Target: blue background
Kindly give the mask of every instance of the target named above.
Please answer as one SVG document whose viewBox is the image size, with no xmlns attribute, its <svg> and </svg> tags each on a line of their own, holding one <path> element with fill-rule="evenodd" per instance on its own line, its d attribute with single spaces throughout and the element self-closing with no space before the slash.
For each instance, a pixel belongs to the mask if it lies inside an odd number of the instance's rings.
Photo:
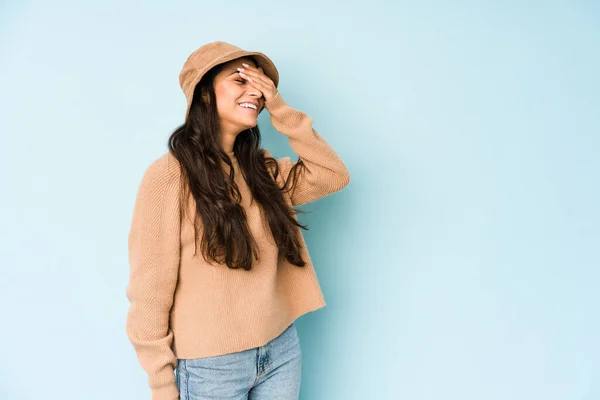
<svg viewBox="0 0 600 400">
<path fill-rule="evenodd" d="M 0 102 L 1 162 L 0 249 L 2 260 L 0 287 L 0 399 L 142 399 L 151 397 L 145 375 L 126 336 L 127 235 L 136 191 L 145 167 L 166 150 L 166 138 L 183 120 L 186 101 L 178 85 L 178 73 L 188 55 L 203 43 L 221 39 L 269 55 L 281 70 L 281 94 L 290 105 L 312 116 L 315 128 L 341 156 L 351 172 L 351 183 L 342 191 L 302 208 L 312 213 L 301 217 L 312 229 L 304 233 L 328 306 L 297 320 L 304 356 L 301 399 L 517 400 L 600 399 L 599 293 L 600 269 L 600 4 L 594 1 L 399 1 L 339 2 L 335 1 L 119 2 L 109 2 L 5 1 L 0 6 Z M 293 155 L 286 137 L 273 130 L 266 111 L 260 118 L 264 146 L 280 157 Z"/>
</svg>

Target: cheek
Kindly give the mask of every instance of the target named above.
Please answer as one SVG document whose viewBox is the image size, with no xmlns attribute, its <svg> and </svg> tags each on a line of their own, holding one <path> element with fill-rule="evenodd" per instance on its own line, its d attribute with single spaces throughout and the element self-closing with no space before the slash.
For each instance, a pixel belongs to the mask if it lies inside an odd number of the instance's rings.
<svg viewBox="0 0 600 400">
<path fill-rule="evenodd" d="M 228 87 L 224 87 L 217 93 L 217 109 L 221 112 L 226 112 L 235 111 L 237 106 L 237 102 L 239 98 L 243 95 L 243 91 L 241 88 L 231 85 L 226 86 Z"/>
<path fill-rule="evenodd" d="M 240 112 L 240 108 L 236 102 L 237 97 L 229 96 L 231 97 L 222 98 L 217 101 L 217 113 L 219 117 L 228 120 L 237 120 L 243 118 Z"/>
</svg>

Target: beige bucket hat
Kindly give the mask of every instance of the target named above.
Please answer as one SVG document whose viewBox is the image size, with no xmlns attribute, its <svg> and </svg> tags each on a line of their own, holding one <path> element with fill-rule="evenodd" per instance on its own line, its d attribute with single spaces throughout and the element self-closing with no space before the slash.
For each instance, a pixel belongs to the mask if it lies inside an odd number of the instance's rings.
<svg viewBox="0 0 600 400">
<path fill-rule="evenodd" d="M 253 57 L 257 64 L 257 66 L 262 68 L 264 73 L 273 81 L 277 88 L 279 80 L 279 74 L 277 69 L 271 59 L 261 52 L 247 51 L 231 44 L 221 41 L 216 41 L 202 46 L 193 52 L 188 58 L 184 64 L 179 76 L 179 82 L 182 89 L 187 100 L 187 105 L 185 119 L 187 121 L 195 88 L 205 73 L 215 66 L 241 57 L 248 56 Z"/>
</svg>

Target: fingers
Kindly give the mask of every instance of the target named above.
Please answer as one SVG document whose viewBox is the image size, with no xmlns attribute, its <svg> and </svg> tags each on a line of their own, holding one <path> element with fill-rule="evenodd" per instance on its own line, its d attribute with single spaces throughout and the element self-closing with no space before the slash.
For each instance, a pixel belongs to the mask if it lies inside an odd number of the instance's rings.
<svg viewBox="0 0 600 400">
<path fill-rule="evenodd" d="M 251 73 L 245 73 L 240 71 L 239 74 L 242 78 L 246 79 L 252 86 L 254 86 L 262 91 L 263 89 L 264 91 L 265 86 L 264 82 L 261 81 L 259 77 L 255 76 L 251 76 L 250 77 Z"/>
<path fill-rule="evenodd" d="M 243 78 L 247 80 L 250 85 L 256 88 L 267 98 L 268 94 L 269 92 L 270 94 L 270 87 L 267 82 L 264 81 L 259 77 L 255 75 L 251 76 L 248 76 L 253 74 L 251 73 L 247 74 L 240 72 L 239 71 L 239 75 Z"/>
<path fill-rule="evenodd" d="M 250 65 L 243 63 L 244 68 L 237 68 L 238 72 L 241 77 L 245 79 L 253 86 L 260 90 L 267 101 L 276 95 L 276 87 L 274 83 L 268 76 L 264 74 L 262 67 L 254 67 Z"/>
<path fill-rule="evenodd" d="M 261 83 L 266 85 L 268 82 L 268 77 L 265 76 L 262 72 L 257 69 L 249 68 L 238 68 L 238 71 L 241 76 L 246 77 L 250 80 L 248 81 Z"/>
<path fill-rule="evenodd" d="M 241 68 L 242 72 L 249 74 L 252 78 L 257 79 L 261 79 L 264 81 L 268 82 L 272 82 L 272 80 L 266 75 L 261 67 L 256 67 L 244 63 L 242 64 L 244 68 Z M 240 70 L 240 68 L 237 69 Z"/>
</svg>

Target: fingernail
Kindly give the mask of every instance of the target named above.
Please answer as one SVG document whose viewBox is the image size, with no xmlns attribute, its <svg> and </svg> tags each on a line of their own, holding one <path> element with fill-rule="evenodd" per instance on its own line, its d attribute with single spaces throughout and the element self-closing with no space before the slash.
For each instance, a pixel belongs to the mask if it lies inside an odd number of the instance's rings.
<svg viewBox="0 0 600 400">
<path fill-rule="evenodd" d="M 241 64 L 245 67 L 248 67 L 249 65 L 245 63 Z"/>
</svg>

